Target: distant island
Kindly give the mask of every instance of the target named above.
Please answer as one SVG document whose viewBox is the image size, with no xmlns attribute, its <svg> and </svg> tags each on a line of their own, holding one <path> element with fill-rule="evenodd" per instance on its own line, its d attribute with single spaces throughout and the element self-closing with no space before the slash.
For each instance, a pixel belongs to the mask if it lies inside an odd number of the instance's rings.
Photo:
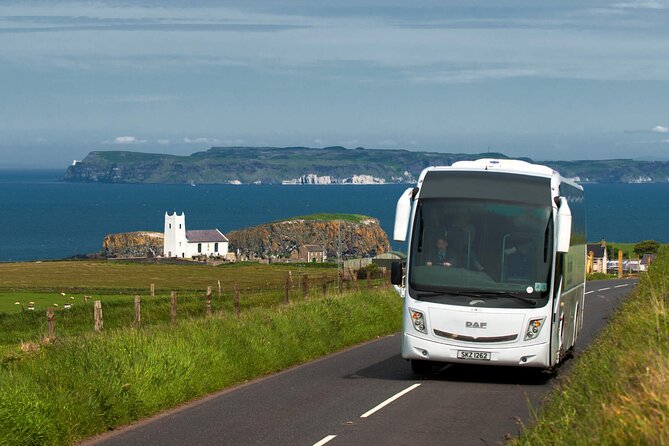
<svg viewBox="0 0 669 446">
<path fill-rule="evenodd" d="M 364 215 L 320 213 L 308 215 L 299 216 L 232 231 L 226 234 L 230 244 L 231 255 L 225 256 L 228 261 L 270 259 L 277 261 L 296 261 L 309 256 L 304 253 L 305 249 L 313 248 L 322 254 L 319 261 L 332 260 L 339 258 L 346 259 L 376 256 L 389 250 L 390 246 L 387 236 L 381 227 L 378 219 Z M 104 236 L 101 253 L 89 257 L 115 258 L 164 257 L 164 233 L 147 231 L 123 232 Z"/>
<path fill-rule="evenodd" d="M 424 167 L 436 165 L 449 165 L 457 161 L 484 158 L 510 158 L 502 153 L 482 153 L 476 154 L 411 151 L 407 150 L 352 149 L 337 146 L 322 148 L 294 147 L 216 147 L 187 156 L 182 156 L 125 151 L 94 151 L 67 168 L 63 181 L 72 182 L 182 184 L 277 184 L 293 185 L 314 184 L 369 184 L 414 183 Z M 645 183 L 669 181 L 669 162 L 616 159 L 610 160 L 538 161 L 557 170 L 563 175 L 584 183 Z M 527 161 L 535 162 L 528 158 L 520 158 Z"/>
</svg>

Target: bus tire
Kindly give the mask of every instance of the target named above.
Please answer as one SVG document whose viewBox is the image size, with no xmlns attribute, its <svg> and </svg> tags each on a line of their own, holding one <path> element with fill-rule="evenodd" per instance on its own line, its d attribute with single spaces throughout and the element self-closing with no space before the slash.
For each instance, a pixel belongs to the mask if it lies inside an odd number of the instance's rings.
<svg viewBox="0 0 669 446">
<path fill-rule="evenodd" d="M 410 362 L 412 371 L 415 375 L 422 376 L 426 375 L 430 373 L 432 369 L 432 365 L 429 361 L 412 359 Z"/>
</svg>

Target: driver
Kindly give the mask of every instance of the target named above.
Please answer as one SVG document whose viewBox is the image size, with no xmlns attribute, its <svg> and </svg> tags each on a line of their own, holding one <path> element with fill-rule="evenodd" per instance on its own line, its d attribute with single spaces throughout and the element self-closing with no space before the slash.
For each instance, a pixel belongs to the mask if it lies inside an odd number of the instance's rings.
<svg viewBox="0 0 669 446">
<path fill-rule="evenodd" d="M 434 253 L 430 257 L 430 261 L 429 259 L 426 263 L 427 266 L 439 265 L 438 266 L 450 267 L 456 264 L 456 256 L 452 251 L 448 249 L 448 240 L 444 237 L 439 237 L 437 240 Z"/>
</svg>

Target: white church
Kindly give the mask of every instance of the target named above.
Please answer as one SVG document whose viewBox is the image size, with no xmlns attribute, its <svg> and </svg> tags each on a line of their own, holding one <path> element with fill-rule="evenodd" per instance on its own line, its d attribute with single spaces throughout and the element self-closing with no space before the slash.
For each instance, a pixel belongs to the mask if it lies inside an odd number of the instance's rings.
<svg viewBox="0 0 669 446">
<path fill-rule="evenodd" d="M 199 256 L 216 256 L 225 257 L 228 253 L 228 238 L 217 229 L 205 230 L 186 230 L 185 219 L 185 212 L 180 215 L 175 212 L 173 215 L 165 213 L 164 240 L 164 248 L 163 252 L 165 257 L 170 257 L 191 258 Z"/>
</svg>

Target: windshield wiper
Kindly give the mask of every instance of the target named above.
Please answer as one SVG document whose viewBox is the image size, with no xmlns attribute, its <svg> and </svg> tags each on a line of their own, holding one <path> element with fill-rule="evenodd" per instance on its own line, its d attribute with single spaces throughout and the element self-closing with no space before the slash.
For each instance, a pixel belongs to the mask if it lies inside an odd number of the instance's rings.
<svg viewBox="0 0 669 446">
<path fill-rule="evenodd" d="M 426 292 L 422 292 L 415 295 L 419 298 L 429 297 L 444 296 L 456 296 L 461 295 L 461 293 L 451 292 L 430 291 Z"/>
<path fill-rule="evenodd" d="M 459 291 L 447 292 L 425 292 L 416 294 L 418 298 L 442 296 L 453 296 L 476 297 L 480 298 L 483 297 L 507 297 L 517 299 L 536 306 L 537 302 L 536 299 L 528 298 L 512 292 L 496 291 Z"/>
<path fill-rule="evenodd" d="M 486 291 L 478 293 L 480 297 L 486 296 L 505 297 L 514 298 L 522 301 L 536 306 L 537 301 L 534 299 L 522 296 L 516 293 L 511 292 L 499 291 Z"/>
</svg>

